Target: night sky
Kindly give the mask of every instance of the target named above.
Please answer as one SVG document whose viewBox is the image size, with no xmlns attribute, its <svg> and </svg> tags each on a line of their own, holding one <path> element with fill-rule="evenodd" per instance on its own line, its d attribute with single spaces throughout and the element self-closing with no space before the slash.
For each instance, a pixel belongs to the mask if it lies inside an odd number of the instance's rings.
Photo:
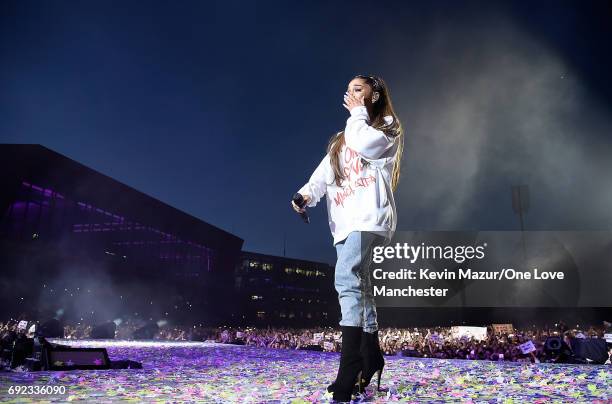
<svg viewBox="0 0 612 404">
<path fill-rule="evenodd" d="M 520 223 L 511 206 L 511 185 L 528 184 L 531 204 L 524 223 L 530 230 L 609 230 L 612 226 L 612 23 L 612 3 L 604 1 L 472 2 L 451 1 L 403 2 L 224 2 L 81 1 L 1 1 L 0 6 L 0 143 L 38 143 L 244 239 L 244 250 L 281 256 L 286 233 L 286 256 L 332 263 L 336 260 L 324 200 L 310 212 L 311 224 L 306 226 L 290 207 L 290 197 L 305 183 L 323 156 L 329 137 L 344 127 L 348 112 L 342 105 L 342 95 L 354 74 L 377 74 L 385 79 L 406 134 L 400 186 L 395 193 L 399 216 L 397 230 L 517 230 Z"/>
</svg>

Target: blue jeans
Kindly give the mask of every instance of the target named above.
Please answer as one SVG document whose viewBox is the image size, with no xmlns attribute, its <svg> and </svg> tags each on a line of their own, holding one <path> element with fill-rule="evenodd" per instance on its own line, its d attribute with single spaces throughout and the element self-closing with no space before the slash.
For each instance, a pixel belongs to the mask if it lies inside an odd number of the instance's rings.
<svg viewBox="0 0 612 404">
<path fill-rule="evenodd" d="M 338 294 L 342 317 L 339 325 L 344 326 L 361 326 L 365 332 L 373 333 L 378 330 L 376 306 L 372 292 L 371 277 L 372 249 L 376 246 L 385 244 L 385 237 L 366 231 L 352 231 L 347 238 L 335 245 L 338 257 L 335 269 L 335 288 Z"/>
</svg>

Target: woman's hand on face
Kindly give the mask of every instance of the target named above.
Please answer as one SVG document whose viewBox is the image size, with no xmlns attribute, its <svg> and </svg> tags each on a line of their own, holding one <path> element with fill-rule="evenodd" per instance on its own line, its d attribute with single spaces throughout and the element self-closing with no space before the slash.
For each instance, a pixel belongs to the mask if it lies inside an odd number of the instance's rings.
<svg viewBox="0 0 612 404">
<path fill-rule="evenodd" d="M 354 108 L 359 106 L 363 106 L 365 105 L 364 100 L 365 95 L 362 95 L 360 99 L 354 96 L 354 95 L 347 92 L 345 92 L 343 105 L 349 112 Z"/>
<path fill-rule="evenodd" d="M 305 211 L 305 208 L 299 208 L 297 204 L 292 200 L 291 199 L 291 203 L 293 208 L 296 212 L 301 213 Z M 303 197 L 305 202 L 304 206 L 305 206 L 310 202 L 311 198 L 309 195 L 304 194 Z"/>
</svg>

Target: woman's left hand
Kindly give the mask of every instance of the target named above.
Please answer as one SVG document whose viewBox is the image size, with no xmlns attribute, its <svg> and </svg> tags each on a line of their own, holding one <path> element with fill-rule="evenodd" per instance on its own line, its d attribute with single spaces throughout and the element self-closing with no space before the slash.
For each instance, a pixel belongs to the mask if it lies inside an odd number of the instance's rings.
<svg viewBox="0 0 612 404">
<path fill-rule="evenodd" d="M 361 96 L 361 98 L 358 98 L 353 95 L 348 93 L 349 92 L 345 92 L 343 105 L 349 112 L 354 108 L 359 106 L 363 106 L 365 105 L 364 100 L 364 96 Z"/>
</svg>

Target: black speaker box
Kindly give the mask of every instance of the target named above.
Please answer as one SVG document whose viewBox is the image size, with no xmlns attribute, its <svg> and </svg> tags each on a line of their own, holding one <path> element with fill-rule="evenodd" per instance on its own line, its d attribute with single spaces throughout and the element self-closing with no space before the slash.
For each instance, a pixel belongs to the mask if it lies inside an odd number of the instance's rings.
<svg viewBox="0 0 612 404">
<path fill-rule="evenodd" d="M 605 339 L 597 338 L 574 338 L 571 343 L 572 349 L 576 358 L 591 361 L 588 363 L 600 364 L 604 364 L 608 358 L 608 351 L 606 341 Z"/>
<path fill-rule="evenodd" d="M 59 348 L 45 349 L 45 354 L 44 363 L 46 370 L 63 370 L 86 369 L 111 369 L 110 362 L 106 348 L 76 348 L 70 347 L 68 348 Z"/>
</svg>

